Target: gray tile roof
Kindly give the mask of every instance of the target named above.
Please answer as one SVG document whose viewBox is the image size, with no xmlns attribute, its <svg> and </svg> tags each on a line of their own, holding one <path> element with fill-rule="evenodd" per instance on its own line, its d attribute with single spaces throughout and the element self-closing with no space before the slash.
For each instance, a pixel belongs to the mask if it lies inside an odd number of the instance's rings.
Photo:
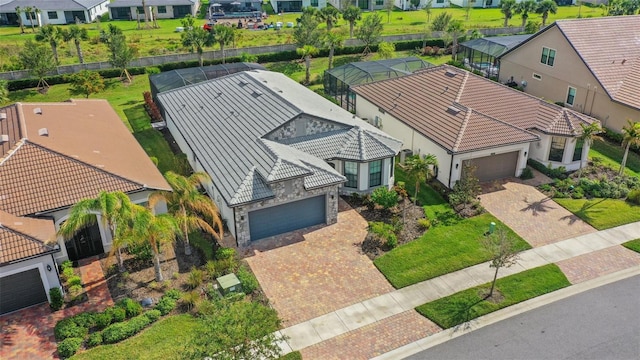
<svg viewBox="0 0 640 360">
<path fill-rule="evenodd" d="M 184 5 L 193 5 L 197 0 L 146 0 L 146 6 L 161 6 Z M 111 8 L 120 7 L 133 7 L 142 6 L 141 0 L 114 0 L 107 6 Z"/>
<path fill-rule="evenodd" d="M 174 124 L 196 155 L 205 170 L 211 175 L 216 186 L 229 206 L 234 206 L 275 196 L 268 183 L 296 177 L 304 177 L 305 188 L 319 187 L 344 182 L 345 178 L 325 163 L 324 159 L 340 157 L 339 153 L 349 149 L 348 155 L 355 161 L 394 156 L 401 148 L 400 142 L 387 136 L 381 131 L 280 73 L 257 70 L 234 74 L 159 94 L 158 98 L 169 122 Z M 265 139 L 266 135 L 303 114 L 341 124 L 347 129 L 317 135 L 307 138 L 308 142 L 299 146 L 283 144 Z"/>
<path fill-rule="evenodd" d="M 22 8 L 27 7 L 36 7 L 41 10 L 71 10 L 90 9 L 100 4 L 105 2 L 105 0 L 15 0 L 0 4 L 0 12 L 8 12 L 15 13 L 15 8 L 18 7 Z"/>
</svg>

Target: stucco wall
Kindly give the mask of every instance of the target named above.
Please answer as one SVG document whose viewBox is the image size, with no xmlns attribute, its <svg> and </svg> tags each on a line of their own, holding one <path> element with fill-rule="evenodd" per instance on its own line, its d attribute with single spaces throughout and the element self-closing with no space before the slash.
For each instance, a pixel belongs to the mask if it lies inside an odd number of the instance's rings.
<svg viewBox="0 0 640 360">
<path fill-rule="evenodd" d="M 534 131 L 542 139 L 538 142 L 531 143 L 529 157 L 545 165 L 550 165 L 555 168 L 563 166 L 568 170 L 576 170 L 580 168 L 580 161 L 573 161 L 572 159 L 576 144 L 575 138 L 566 137 L 564 153 L 562 162 L 548 161 L 551 144 L 551 140 L 553 136 Z M 583 166 L 587 166 L 587 158 L 589 147 L 585 144 L 583 147 L 582 158 Z"/>
<path fill-rule="evenodd" d="M 40 274 L 47 297 L 49 300 L 49 290 L 53 287 L 61 287 L 57 273 L 57 267 L 50 255 L 46 255 L 41 257 L 31 259 L 17 263 L 4 266 L 0 269 L 0 277 L 4 277 L 36 268 L 37 268 Z M 50 264 L 52 270 L 48 271 L 45 267 Z"/>
</svg>

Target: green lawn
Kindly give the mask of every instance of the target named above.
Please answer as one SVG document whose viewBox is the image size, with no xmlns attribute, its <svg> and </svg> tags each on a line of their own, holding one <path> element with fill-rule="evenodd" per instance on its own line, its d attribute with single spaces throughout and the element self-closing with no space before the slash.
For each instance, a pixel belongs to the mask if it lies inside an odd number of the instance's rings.
<svg viewBox="0 0 640 360">
<path fill-rule="evenodd" d="M 139 334 L 133 337 L 119 343 L 110 345 L 104 345 L 75 355 L 71 359 L 81 360 L 84 359 L 108 359 L 112 360 L 125 359 L 137 359 L 141 360 L 152 359 L 175 359 L 180 357 L 183 348 L 191 339 L 199 334 L 204 327 L 199 320 L 188 314 L 182 314 L 182 315 L 170 316 L 160 320 Z"/>
<path fill-rule="evenodd" d="M 490 260 L 490 256 L 484 249 L 479 240 L 488 229 L 491 222 L 495 222 L 498 226 L 506 229 L 509 234 L 517 239 L 517 249 L 522 250 L 529 249 L 530 245 L 488 212 L 475 217 L 461 220 L 452 225 L 439 225 L 431 228 L 420 238 L 407 244 L 400 246 L 373 261 L 374 263 L 395 288 L 400 288 L 468 267 L 480 263 Z"/>
<path fill-rule="evenodd" d="M 603 164 L 612 168 L 617 171 L 620 167 L 621 160 L 624 154 L 624 148 L 602 140 L 595 140 L 590 148 L 589 155 L 590 158 L 597 157 L 601 159 Z M 625 174 L 632 176 L 640 177 L 640 155 L 639 155 L 629 150 L 628 158 L 626 163 Z"/>
<path fill-rule="evenodd" d="M 498 303 L 485 301 L 480 294 L 486 293 L 490 287 L 490 283 L 462 291 L 444 298 L 422 305 L 416 308 L 419 313 L 433 321 L 443 328 L 450 328 L 489 313 L 550 292 L 569 286 L 569 282 L 560 269 L 554 264 L 547 265 L 502 278 L 497 280 L 496 285 L 497 290 L 501 293 L 504 299 Z"/>
<path fill-rule="evenodd" d="M 419 204 L 422 204 L 425 211 L 425 215 L 430 219 L 434 219 L 437 213 L 442 213 L 451 210 L 451 208 L 447 201 L 436 191 L 432 188 L 422 183 L 417 196 Z M 415 194 L 415 186 L 416 182 L 414 177 L 410 177 L 400 166 L 395 166 L 395 175 L 394 175 L 396 182 L 405 182 L 405 187 L 410 197 L 413 198 Z"/>
<path fill-rule="evenodd" d="M 631 204 L 623 200 L 613 199 L 601 199 L 597 198 L 588 200 L 584 199 L 554 198 L 556 202 L 598 230 L 606 229 L 622 225 L 633 222 L 640 221 L 640 206 Z"/>
<path fill-rule="evenodd" d="M 629 249 L 637 252 L 640 253 L 640 239 L 635 239 L 622 244 L 625 247 Z"/>
</svg>

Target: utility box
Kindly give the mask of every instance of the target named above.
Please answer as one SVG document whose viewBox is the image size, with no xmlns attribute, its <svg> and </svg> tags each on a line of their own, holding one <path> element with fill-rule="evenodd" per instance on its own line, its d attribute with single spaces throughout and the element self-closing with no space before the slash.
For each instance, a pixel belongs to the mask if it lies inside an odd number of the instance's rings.
<svg viewBox="0 0 640 360">
<path fill-rule="evenodd" d="M 403 164 L 405 163 L 406 159 L 411 157 L 412 155 L 413 157 L 413 151 L 410 149 L 403 149 L 400 153 L 400 163 Z"/>
<path fill-rule="evenodd" d="M 241 284 L 239 280 L 235 274 L 231 273 L 217 278 L 216 280 L 220 290 L 224 296 L 225 295 L 235 292 L 241 292 Z"/>
</svg>

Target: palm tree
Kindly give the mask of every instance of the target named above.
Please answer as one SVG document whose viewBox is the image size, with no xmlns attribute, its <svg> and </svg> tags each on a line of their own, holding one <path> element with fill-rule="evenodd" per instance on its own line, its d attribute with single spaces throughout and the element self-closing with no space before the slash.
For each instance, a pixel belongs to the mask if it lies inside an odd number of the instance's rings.
<svg viewBox="0 0 640 360">
<path fill-rule="evenodd" d="M 24 7 L 24 11 L 29 21 L 32 28 L 32 32 L 36 33 L 35 32 L 35 28 L 33 22 L 32 16 L 33 12 L 33 7 L 29 6 Z"/>
<path fill-rule="evenodd" d="M 552 0 L 543 0 L 542 2 L 538 3 L 538 5 L 535 12 L 542 15 L 542 27 L 546 26 L 546 21 L 548 17 L 549 13 L 556 14 L 557 12 L 557 4 Z"/>
<path fill-rule="evenodd" d="M 233 28 L 228 26 L 220 25 L 216 25 L 213 29 L 214 36 L 215 40 L 219 45 L 221 50 L 222 56 L 222 63 L 225 64 L 225 45 L 231 44 L 234 40 L 235 32 Z"/>
<path fill-rule="evenodd" d="M 463 22 L 459 20 L 452 20 L 447 27 L 446 31 L 448 35 L 452 37 L 452 60 L 456 58 L 458 42 L 459 37 L 465 33 L 465 30 Z"/>
<path fill-rule="evenodd" d="M 331 30 L 326 32 L 325 37 L 325 43 L 329 48 L 328 65 L 328 69 L 332 69 L 333 65 L 334 56 L 335 48 L 340 48 L 344 45 L 345 35 L 342 31 Z"/>
<path fill-rule="evenodd" d="M 200 193 L 199 188 L 203 182 L 210 180 L 210 177 L 205 173 L 201 172 L 197 172 L 187 177 L 182 176 L 171 171 L 164 174 L 167 181 L 174 191 L 170 192 L 157 192 L 152 194 L 149 199 L 150 206 L 152 207 L 160 201 L 165 201 L 168 205 L 169 211 L 177 221 L 184 240 L 185 250 L 186 256 L 192 253 L 189 241 L 189 232 L 198 229 L 206 232 L 221 240 L 223 228 L 222 222 L 217 207 L 209 197 Z M 210 220 L 212 225 L 209 224 L 205 219 Z"/>
<path fill-rule="evenodd" d="M 199 58 L 199 66 L 203 66 L 203 48 L 214 44 L 215 39 L 213 34 L 205 30 L 200 27 L 196 27 L 183 33 L 182 34 L 182 44 L 186 47 L 195 48 L 198 54 Z"/>
<path fill-rule="evenodd" d="M 522 21 L 522 27 L 525 27 L 526 25 L 527 20 L 529 16 L 529 13 L 535 12 L 536 8 L 537 8 L 537 4 L 535 0 L 527 0 L 516 4 L 516 6 L 514 12 L 521 15 Z"/>
<path fill-rule="evenodd" d="M 35 36 L 36 41 L 43 42 L 48 42 L 50 45 L 55 59 L 56 65 L 59 65 L 59 62 L 57 49 L 58 43 L 63 37 L 63 33 L 60 28 L 49 24 L 43 27 L 39 28 L 39 32 Z"/>
<path fill-rule="evenodd" d="M 577 142 L 581 142 L 589 147 L 591 146 L 598 133 L 600 133 L 602 130 L 598 122 L 594 122 L 588 125 L 580 124 L 581 130 L 582 128 L 582 133 L 576 139 Z M 581 174 L 583 162 L 581 157 L 580 164 L 578 174 Z"/>
<path fill-rule="evenodd" d="M 72 237 L 80 230 L 97 222 L 96 213 L 100 216 L 103 225 L 108 228 L 113 242 L 111 251 L 115 252 L 120 273 L 125 270 L 121 254 L 121 248 L 127 243 L 122 236 L 123 232 L 119 225 L 127 224 L 131 218 L 133 205 L 127 195 L 122 192 L 111 192 L 101 191 L 96 198 L 81 200 L 71 207 L 68 218 L 62 225 L 58 231 L 58 234 L 66 238 Z"/>
<path fill-rule="evenodd" d="M 24 34 L 25 33 L 24 28 L 24 26 L 22 18 L 23 11 L 19 6 L 15 8 L 15 10 L 17 17 L 18 22 L 20 27 L 21 33 L 22 34 Z"/>
<path fill-rule="evenodd" d="M 342 15 L 343 19 L 349 23 L 350 28 L 349 33 L 350 38 L 353 38 L 354 27 L 357 21 L 362 19 L 361 18 L 361 10 L 359 7 L 351 5 L 345 9 Z"/>
<path fill-rule="evenodd" d="M 422 158 L 418 155 L 406 160 L 407 170 L 408 174 L 416 179 L 414 200 L 414 204 L 417 200 L 417 194 L 418 196 L 420 182 L 424 179 L 425 182 L 429 180 L 433 174 L 433 167 L 437 166 L 438 162 L 436 156 L 432 154 L 426 154 Z"/>
<path fill-rule="evenodd" d="M 81 28 L 77 25 L 71 25 L 68 30 L 63 30 L 62 34 L 65 42 L 69 42 L 69 41 L 73 40 L 76 48 L 78 58 L 80 63 L 83 64 L 84 60 L 82 51 L 81 46 L 81 40 L 88 40 L 88 32 L 86 28 Z"/>
<path fill-rule="evenodd" d="M 340 13 L 338 9 L 332 6 L 326 6 L 318 11 L 315 15 L 320 22 L 325 22 L 327 31 L 330 31 L 335 23 L 338 21 Z"/>
<path fill-rule="evenodd" d="M 622 176 L 624 174 L 624 170 L 626 166 L 626 162 L 628 157 L 628 153 L 631 146 L 640 146 L 640 122 L 632 122 L 631 120 L 627 120 L 627 125 L 623 127 L 622 131 L 623 133 L 623 137 L 622 146 L 626 148 L 621 162 L 621 166 L 619 172 L 619 176 Z"/>
<path fill-rule="evenodd" d="M 516 5 L 516 1 L 514 0 L 502 0 L 500 4 L 500 11 L 504 16 L 504 27 L 508 27 L 508 22 L 513 16 L 515 11 Z"/>
<path fill-rule="evenodd" d="M 315 55 L 319 52 L 317 48 L 311 45 L 306 45 L 296 49 L 297 54 L 301 56 L 304 60 L 306 69 L 305 78 L 305 84 L 309 85 L 310 81 L 310 65 L 311 57 Z"/>
<path fill-rule="evenodd" d="M 423 8 L 425 12 L 427 15 L 427 25 L 430 21 L 430 17 L 432 13 L 432 8 L 433 0 L 427 0 L 425 3 L 424 8 Z"/>
</svg>

